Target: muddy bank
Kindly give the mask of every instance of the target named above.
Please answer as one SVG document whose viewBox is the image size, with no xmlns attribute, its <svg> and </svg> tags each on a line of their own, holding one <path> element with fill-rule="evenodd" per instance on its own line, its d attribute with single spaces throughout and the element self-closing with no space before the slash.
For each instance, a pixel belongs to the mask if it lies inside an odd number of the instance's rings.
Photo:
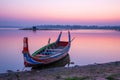
<svg viewBox="0 0 120 80">
<path fill-rule="evenodd" d="M 0 75 L 0 80 L 120 80 L 120 61 L 116 61 L 118 62 L 114 62 L 102 64 L 96 64 L 84 66 L 81 66 L 67 67 L 53 68 L 41 70 L 24 71 L 22 72 L 12 72 L 1 74 Z"/>
</svg>

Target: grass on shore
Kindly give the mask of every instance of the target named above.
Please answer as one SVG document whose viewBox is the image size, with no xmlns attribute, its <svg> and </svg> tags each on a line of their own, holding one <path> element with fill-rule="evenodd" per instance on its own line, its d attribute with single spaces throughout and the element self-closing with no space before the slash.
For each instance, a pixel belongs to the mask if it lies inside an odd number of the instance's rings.
<svg viewBox="0 0 120 80">
<path fill-rule="evenodd" d="M 109 76 L 105 78 L 108 80 L 117 80 L 119 79 L 115 79 L 120 76 L 120 74 L 112 74 L 114 75 L 109 75 Z"/>
<path fill-rule="evenodd" d="M 74 77 L 70 78 L 70 77 L 64 79 L 67 80 L 85 80 L 89 78 L 90 77 L 85 76 L 87 77 Z"/>
</svg>

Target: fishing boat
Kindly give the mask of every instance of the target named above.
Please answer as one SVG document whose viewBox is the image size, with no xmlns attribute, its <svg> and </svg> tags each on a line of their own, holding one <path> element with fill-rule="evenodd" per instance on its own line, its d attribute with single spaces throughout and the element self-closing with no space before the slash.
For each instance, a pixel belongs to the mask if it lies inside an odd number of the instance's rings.
<svg viewBox="0 0 120 80">
<path fill-rule="evenodd" d="M 28 44 L 28 38 L 26 37 L 24 37 L 23 42 L 23 49 L 22 54 L 23 52 L 24 63 L 25 67 L 35 67 L 39 66 L 46 65 L 53 63 L 60 60 L 66 56 L 67 55 L 70 48 L 71 42 L 71 36 L 69 30 L 68 33 L 68 41 L 62 41 L 60 40 L 62 33 L 61 31 L 56 41 L 52 43 L 50 43 L 50 39 L 48 40 L 48 44 L 34 52 L 32 55 L 29 53 Z"/>
</svg>

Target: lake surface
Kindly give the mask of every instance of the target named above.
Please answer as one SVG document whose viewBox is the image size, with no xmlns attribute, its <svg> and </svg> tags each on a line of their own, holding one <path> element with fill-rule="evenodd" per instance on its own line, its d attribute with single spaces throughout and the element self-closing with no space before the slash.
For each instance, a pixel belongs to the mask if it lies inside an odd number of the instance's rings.
<svg viewBox="0 0 120 80">
<path fill-rule="evenodd" d="M 75 37 L 75 38 L 72 42 L 71 47 L 69 53 L 70 58 L 70 62 L 74 62 L 75 63 L 70 65 L 70 66 L 81 65 L 79 66 L 85 65 L 97 63 L 104 63 L 109 62 L 120 61 L 120 32 L 112 30 L 72 30 L 71 33 L 72 38 Z M 2 28 L 1 30 L 0 28 L 0 73 L 3 73 L 7 71 L 5 70 L 11 70 L 15 71 L 18 70 L 22 70 L 24 66 L 23 63 L 22 49 L 23 47 L 23 37 L 28 37 L 29 41 L 29 50 L 31 54 L 35 51 L 39 49 L 41 47 L 47 44 L 49 38 L 51 38 L 51 42 L 55 41 L 60 31 L 54 30 L 46 30 L 35 31 L 37 32 L 26 30 L 10 29 L 6 29 Z M 68 40 L 67 33 L 67 31 L 63 31 L 63 34 L 61 40 Z"/>
</svg>

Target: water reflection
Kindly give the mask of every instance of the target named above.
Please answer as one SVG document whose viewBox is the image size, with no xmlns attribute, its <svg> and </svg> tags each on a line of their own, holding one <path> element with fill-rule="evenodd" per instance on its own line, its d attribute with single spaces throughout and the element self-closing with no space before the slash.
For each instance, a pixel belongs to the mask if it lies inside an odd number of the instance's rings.
<svg viewBox="0 0 120 80">
<path fill-rule="evenodd" d="M 70 57 L 68 53 L 65 57 L 58 61 L 50 64 L 40 66 L 34 67 L 33 66 L 32 70 L 39 69 L 54 68 L 57 67 L 63 67 L 68 66 L 69 68 L 70 61 Z"/>
<path fill-rule="evenodd" d="M 72 41 L 70 51 L 69 49 L 70 60 L 76 64 L 69 65 L 71 66 L 80 65 L 84 65 L 96 63 L 104 63 L 108 62 L 119 61 L 120 59 L 120 32 L 116 31 L 108 30 L 71 30 L 71 34 L 72 38 L 75 37 L 75 39 L 76 40 Z M 23 37 L 28 37 L 29 39 L 29 49 L 31 54 L 38 49 L 42 47 L 47 44 L 49 38 L 51 38 L 51 42 L 55 41 L 60 31 L 54 30 L 55 31 L 50 30 L 44 31 L 46 30 L 37 31 L 35 32 L 27 30 L 28 31 L 13 29 L 4 29 L 0 30 L 0 73 L 2 73 L 6 71 L 7 70 L 11 70 L 15 71 L 19 69 L 20 70 L 22 70 L 24 66 L 23 63 L 22 49 L 23 45 Z M 61 40 L 66 41 L 67 39 L 67 31 L 63 31 L 64 33 L 61 38 Z"/>
</svg>

